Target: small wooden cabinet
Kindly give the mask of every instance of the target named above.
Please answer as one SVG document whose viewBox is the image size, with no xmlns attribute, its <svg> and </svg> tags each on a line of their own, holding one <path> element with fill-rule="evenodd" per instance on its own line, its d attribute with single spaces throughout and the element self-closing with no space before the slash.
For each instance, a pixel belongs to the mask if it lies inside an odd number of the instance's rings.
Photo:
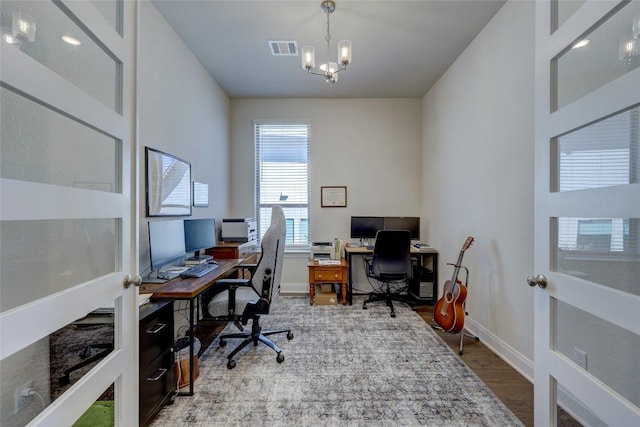
<svg viewBox="0 0 640 427">
<path fill-rule="evenodd" d="M 309 281 L 310 305 L 313 305 L 315 294 L 315 284 L 332 283 L 340 283 L 341 287 L 342 304 L 347 305 L 347 290 L 348 268 L 348 264 L 345 259 L 341 259 L 339 264 L 325 265 L 316 260 L 308 262 Z"/>
<path fill-rule="evenodd" d="M 139 426 L 146 426 L 165 404 L 171 402 L 175 395 L 174 360 L 174 330 L 173 301 L 158 300 L 152 301 L 140 307 L 139 334 Z"/>
<path fill-rule="evenodd" d="M 221 242 L 216 245 L 217 246 L 206 250 L 206 254 L 214 257 L 214 259 L 244 259 L 248 262 L 254 262 L 257 257 L 257 241 L 251 241 L 249 242 Z"/>
</svg>

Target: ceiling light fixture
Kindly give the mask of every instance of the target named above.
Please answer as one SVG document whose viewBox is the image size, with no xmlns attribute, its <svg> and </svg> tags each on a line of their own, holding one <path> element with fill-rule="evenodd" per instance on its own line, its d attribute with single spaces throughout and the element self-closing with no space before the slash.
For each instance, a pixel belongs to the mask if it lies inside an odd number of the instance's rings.
<svg viewBox="0 0 640 427">
<path fill-rule="evenodd" d="M 75 46 L 79 46 L 81 45 L 81 41 L 76 38 L 72 36 L 66 35 L 64 35 L 60 38 L 66 43 Z"/>
<path fill-rule="evenodd" d="M 590 40 L 588 39 L 583 39 L 579 41 L 572 46 L 572 49 L 577 49 L 585 46 L 589 44 Z"/>
<path fill-rule="evenodd" d="M 319 66 L 321 72 L 314 72 L 315 64 L 315 51 L 313 46 L 305 46 L 301 48 L 302 68 L 307 70 L 308 74 L 320 75 L 324 77 L 326 82 L 332 86 L 338 79 L 338 73 L 346 69 L 352 58 L 351 42 L 347 40 L 343 40 L 338 43 L 338 63 L 330 61 L 330 42 L 331 38 L 330 29 L 330 15 L 335 11 L 336 5 L 335 1 L 331 0 L 326 0 L 321 3 L 321 8 L 327 17 L 327 31 L 326 35 L 327 53 L 327 61 Z"/>
</svg>

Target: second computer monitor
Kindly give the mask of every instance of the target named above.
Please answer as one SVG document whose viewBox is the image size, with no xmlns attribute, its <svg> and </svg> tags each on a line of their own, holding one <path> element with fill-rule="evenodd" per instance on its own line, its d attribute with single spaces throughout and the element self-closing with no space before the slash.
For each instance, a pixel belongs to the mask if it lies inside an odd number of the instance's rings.
<svg viewBox="0 0 640 427">
<path fill-rule="evenodd" d="M 215 221 L 212 217 L 207 219 L 184 219 L 184 235 L 185 249 L 187 253 L 194 252 L 194 256 L 197 257 L 201 255 L 200 252 L 206 249 L 216 246 L 216 236 Z"/>
<path fill-rule="evenodd" d="M 384 230 L 409 230 L 411 233 L 411 240 L 420 240 L 420 217 L 384 217 Z"/>
</svg>

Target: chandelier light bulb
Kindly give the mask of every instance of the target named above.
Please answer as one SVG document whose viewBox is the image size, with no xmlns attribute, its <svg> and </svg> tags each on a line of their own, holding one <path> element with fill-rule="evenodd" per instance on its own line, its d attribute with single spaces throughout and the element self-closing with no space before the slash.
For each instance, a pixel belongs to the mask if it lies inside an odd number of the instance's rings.
<svg viewBox="0 0 640 427">
<path fill-rule="evenodd" d="M 635 38 L 632 36 L 628 36 L 621 39 L 619 45 L 619 59 L 631 61 L 632 57 L 640 54 L 640 40 Z"/>
<path fill-rule="evenodd" d="M 20 39 L 13 35 L 13 32 L 11 28 L 5 27 L 1 27 L 1 34 L 2 42 L 7 44 L 10 45 L 20 47 L 21 43 Z"/>
<path fill-rule="evenodd" d="M 302 68 L 308 71 L 314 70 L 315 66 L 315 49 L 311 46 L 304 46 L 301 50 Z"/>
<path fill-rule="evenodd" d="M 339 42 L 338 47 L 339 56 L 338 61 L 341 64 L 346 67 L 351 61 L 351 42 L 348 40 L 343 40 Z"/>
<path fill-rule="evenodd" d="M 36 28 L 36 23 L 34 19 L 29 15 L 25 13 L 17 11 L 14 11 L 12 17 L 12 32 L 14 36 L 20 39 L 25 39 L 31 42 L 35 42 Z"/>
</svg>

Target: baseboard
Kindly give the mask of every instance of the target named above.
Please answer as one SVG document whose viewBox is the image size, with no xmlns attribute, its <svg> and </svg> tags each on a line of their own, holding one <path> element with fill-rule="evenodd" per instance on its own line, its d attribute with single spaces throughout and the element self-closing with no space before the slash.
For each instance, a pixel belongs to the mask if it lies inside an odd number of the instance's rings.
<svg viewBox="0 0 640 427">
<path fill-rule="evenodd" d="M 530 382 L 534 385 L 534 366 L 533 362 L 525 357 L 508 344 L 469 317 L 465 317 L 465 327 L 470 333 L 479 337 L 481 342 L 517 371 Z M 591 411 L 571 395 L 567 393 L 563 387 L 559 384 L 557 397 L 559 405 L 564 410 L 582 425 L 597 426 L 603 426 L 602 421 Z"/>
<path fill-rule="evenodd" d="M 479 337 L 482 343 L 517 371 L 530 382 L 534 383 L 534 363 L 523 355 L 507 343 L 489 331 L 470 317 L 465 317 L 465 328 L 474 335 Z"/>
</svg>

